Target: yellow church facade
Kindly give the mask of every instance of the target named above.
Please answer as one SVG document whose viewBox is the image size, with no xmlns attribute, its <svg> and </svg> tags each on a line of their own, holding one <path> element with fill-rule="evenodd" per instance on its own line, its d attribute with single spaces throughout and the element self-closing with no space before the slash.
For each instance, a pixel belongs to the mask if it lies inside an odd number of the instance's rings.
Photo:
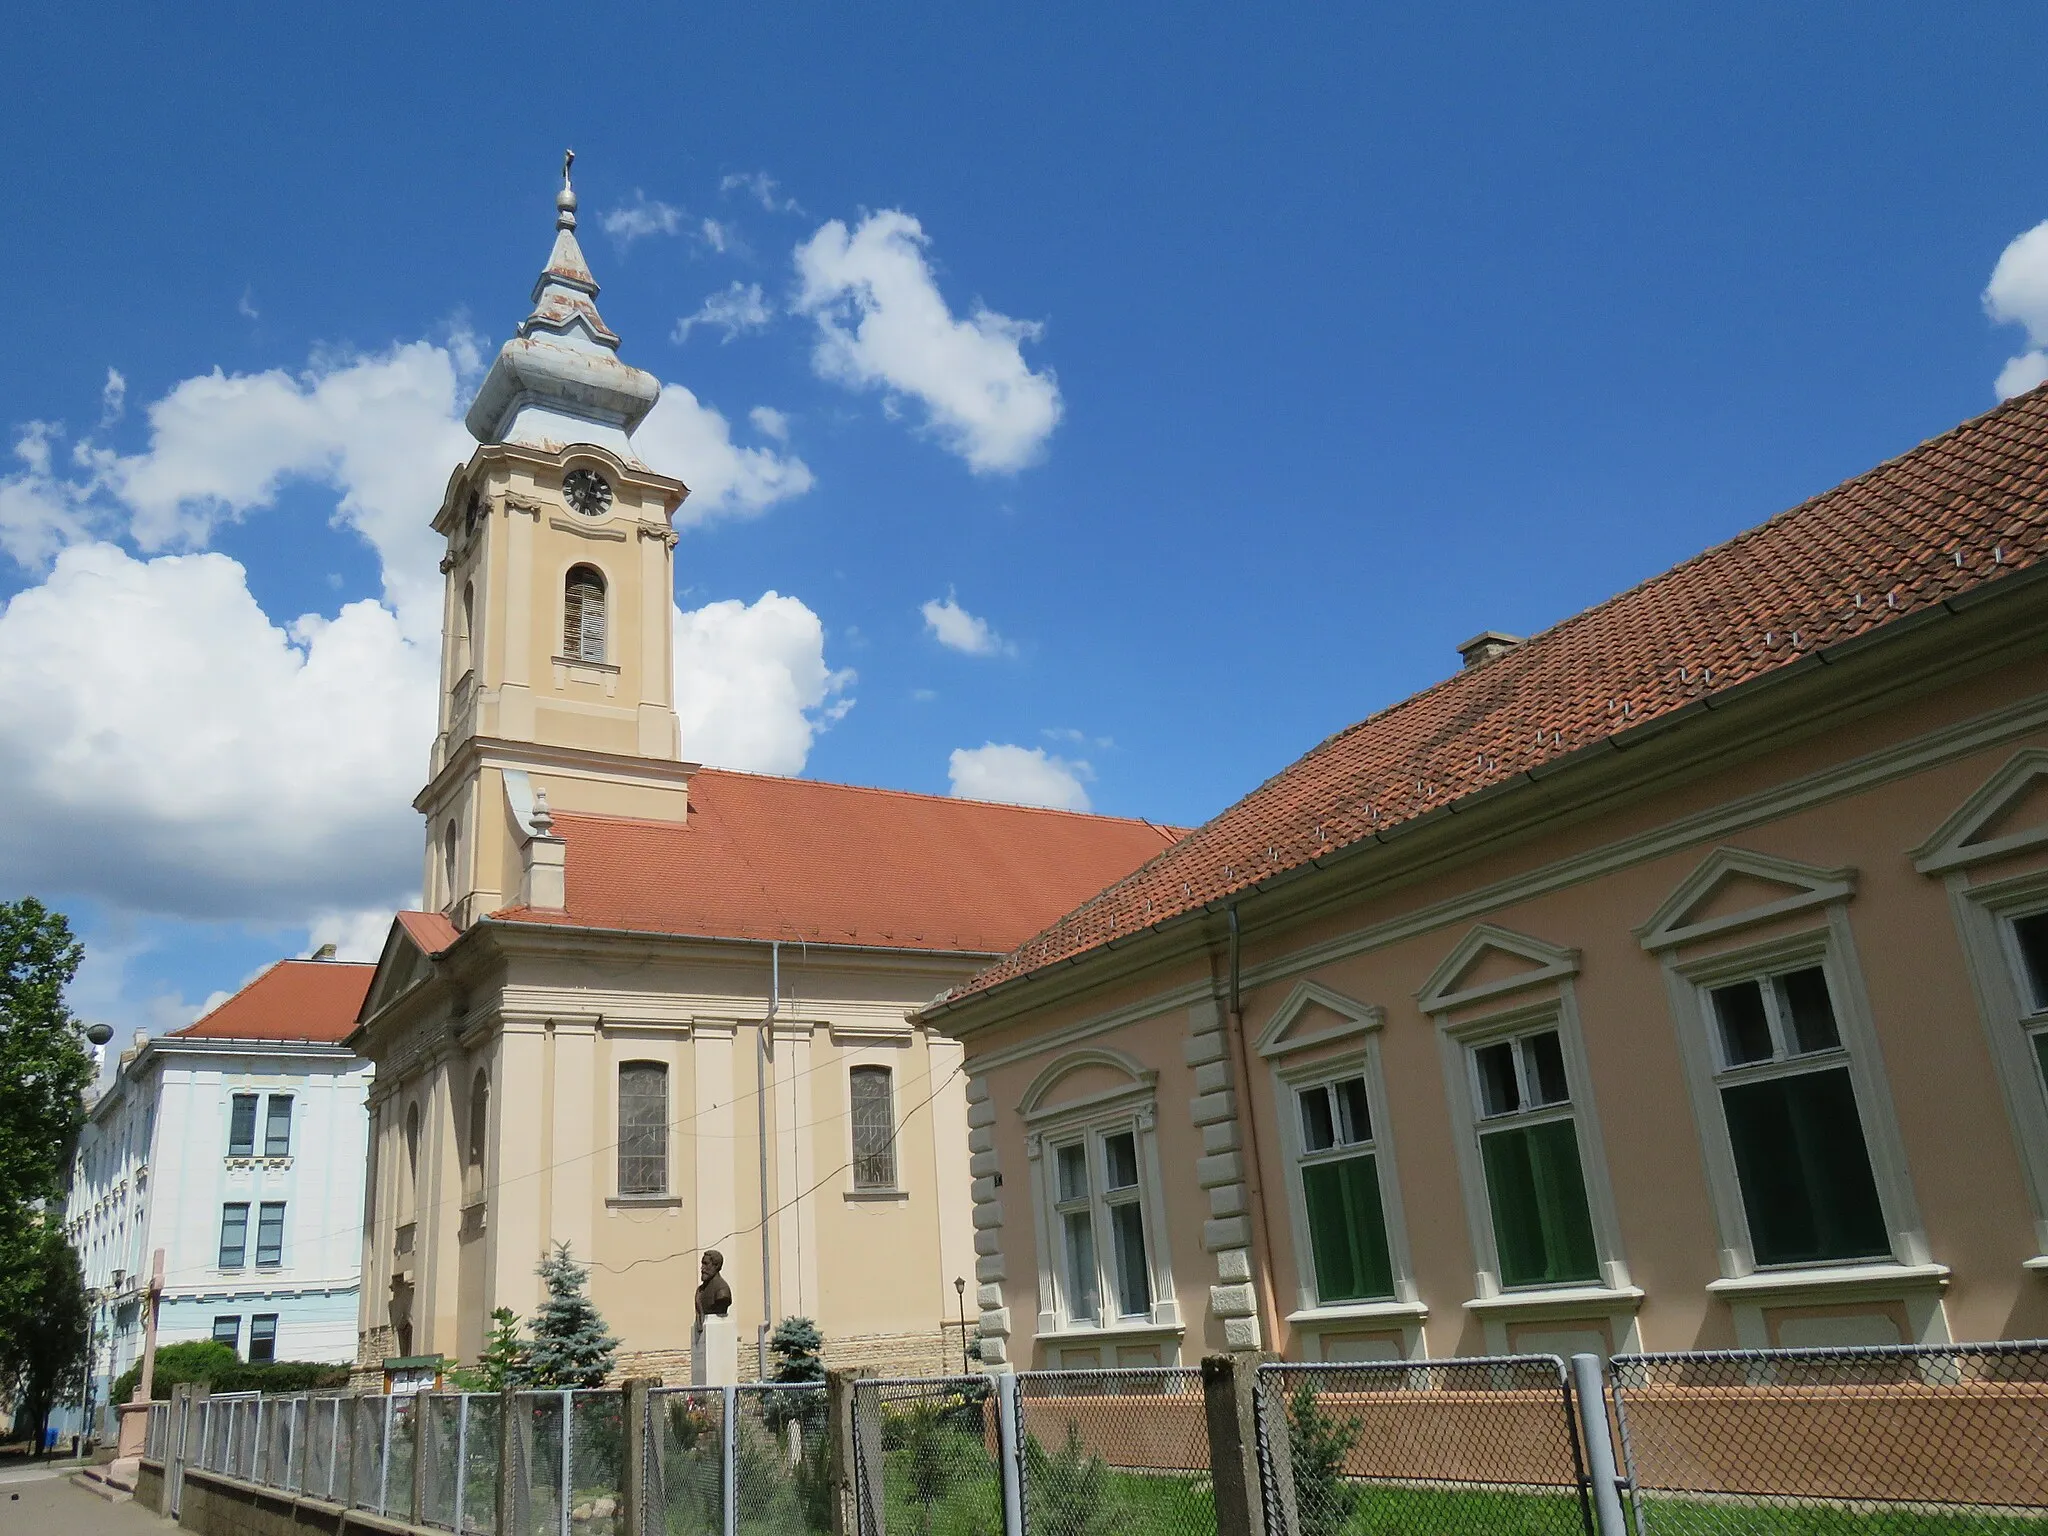
<svg viewBox="0 0 2048 1536">
<path fill-rule="evenodd" d="M 673 705 L 674 515 L 688 488 L 639 462 L 630 435 L 658 398 L 659 383 L 621 360 L 575 234 L 575 195 L 564 182 L 554 244 L 527 318 L 493 363 L 467 419 L 479 448 L 451 477 L 432 526 L 447 540 L 440 716 L 425 787 L 424 909 L 395 920 L 351 1044 L 374 1062 L 358 1359 L 476 1359 L 496 1306 L 530 1317 L 543 1293 L 535 1266 L 558 1243 L 591 1268 L 590 1294 L 621 1343 L 620 1370 L 688 1381 L 693 1289 L 704 1250 L 722 1252 L 746 1369 L 774 1321 L 808 1315 L 826 1334 L 828 1358 L 924 1372 L 959 1363 L 961 1283 L 974 1281 L 975 1246 L 961 1047 L 911 1013 L 1167 846 L 1174 834 L 1152 824 L 700 768 L 686 759 Z"/>
</svg>

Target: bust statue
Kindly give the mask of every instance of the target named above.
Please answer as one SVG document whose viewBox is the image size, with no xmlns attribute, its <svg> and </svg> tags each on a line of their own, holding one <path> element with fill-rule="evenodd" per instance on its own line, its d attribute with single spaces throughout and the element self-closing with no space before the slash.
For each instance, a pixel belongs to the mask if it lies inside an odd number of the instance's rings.
<svg viewBox="0 0 2048 1536">
<path fill-rule="evenodd" d="M 723 1256 L 717 1249 L 708 1249 L 703 1253 L 700 1265 L 700 1283 L 695 1292 L 695 1313 L 699 1325 L 707 1315 L 723 1318 L 728 1315 L 732 1300 L 731 1286 L 722 1278 Z"/>
</svg>

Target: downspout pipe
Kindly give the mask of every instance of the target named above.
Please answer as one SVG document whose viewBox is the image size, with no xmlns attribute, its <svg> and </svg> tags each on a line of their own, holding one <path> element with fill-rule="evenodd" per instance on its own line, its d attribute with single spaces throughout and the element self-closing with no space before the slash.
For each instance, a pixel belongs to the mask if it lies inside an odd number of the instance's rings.
<svg viewBox="0 0 2048 1536">
<path fill-rule="evenodd" d="M 1241 1141 L 1248 1201 L 1254 1216 L 1258 1240 L 1253 1246 L 1255 1309 L 1266 1351 L 1278 1351 L 1280 1343 L 1272 1263 L 1273 1246 L 1265 1195 L 1255 1099 L 1241 1001 L 1241 935 L 1237 902 L 1231 902 L 1226 908 L 1227 934 L 1227 1027 L 1235 1058 L 1238 1087 L 1238 1115 L 1245 1131 Z"/>
<path fill-rule="evenodd" d="M 768 1107 L 766 1064 L 779 1003 L 779 945 L 778 941 L 771 943 L 771 991 L 766 1018 L 757 1035 L 757 1083 L 756 1112 L 758 1135 L 760 1212 L 760 1248 L 762 1319 L 757 1330 L 757 1351 L 758 1379 L 767 1379 L 768 1342 L 771 1326 L 768 1320 L 773 1308 L 770 1223 L 771 1205 L 769 1178 Z"/>
</svg>

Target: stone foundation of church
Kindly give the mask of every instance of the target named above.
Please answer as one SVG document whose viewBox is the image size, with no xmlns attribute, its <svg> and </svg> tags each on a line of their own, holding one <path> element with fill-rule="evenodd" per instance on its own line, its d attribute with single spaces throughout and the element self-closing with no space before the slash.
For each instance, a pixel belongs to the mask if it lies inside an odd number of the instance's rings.
<svg viewBox="0 0 2048 1536">
<path fill-rule="evenodd" d="M 958 1374 L 961 1369 L 961 1326 L 955 1323 L 931 1332 L 866 1335 L 826 1340 L 823 1353 L 827 1368 L 871 1367 L 880 1375 L 913 1377 Z M 691 1383 L 691 1354 L 687 1349 L 620 1351 L 610 1380 L 615 1383 L 631 1378 L 658 1378 L 666 1386 L 683 1386 Z M 740 1353 L 741 1377 L 752 1378 L 757 1363 L 754 1340 L 742 1339 Z"/>
</svg>

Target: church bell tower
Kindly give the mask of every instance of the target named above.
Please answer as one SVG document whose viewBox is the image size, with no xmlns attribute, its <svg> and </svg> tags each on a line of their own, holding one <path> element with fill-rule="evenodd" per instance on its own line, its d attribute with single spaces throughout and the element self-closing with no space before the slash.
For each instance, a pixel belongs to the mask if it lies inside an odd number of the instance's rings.
<svg viewBox="0 0 2048 1536">
<path fill-rule="evenodd" d="M 673 695 L 673 515 L 689 490 L 638 461 L 630 437 L 660 396 L 658 380 L 618 358 L 620 342 L 596 309 L 597 286 L 579 245 L 569 156 L 565 157 L 553 248 L 532 292 L 533 310 L 497 354 L 465 418 L 479 448 L 452 476 L 432 526 L 447 540 L 439 718 L 427 785 L 413 803 L 426 819 L 425 906 L 446 912 L 460 926 L 499 907 L 562 908 L 563 846 L 553 832 L 552 813 L 565 810 L 682 820 L 691 765 L 682 762 Z"/>
</svg>

